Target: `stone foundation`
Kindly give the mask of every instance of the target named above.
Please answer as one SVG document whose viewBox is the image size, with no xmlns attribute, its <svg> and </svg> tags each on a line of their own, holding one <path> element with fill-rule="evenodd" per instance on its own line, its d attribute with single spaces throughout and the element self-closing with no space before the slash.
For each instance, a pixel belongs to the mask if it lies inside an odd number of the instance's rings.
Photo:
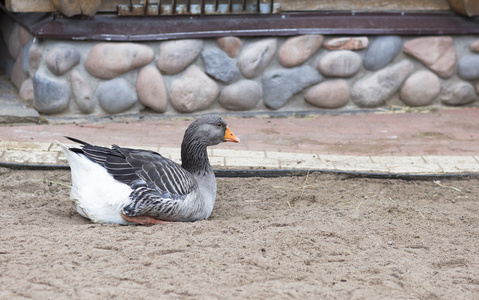
<svg viewBox="0 0 479 300">
<path fill-rule="evenodd" d="M 358 110 L 366 108 L 388 107 L 393 105 L 417 107 L 474 105 L 479 95 L 479 36 L 372 36 L 358 37 L 307 35 L 288 37 L 243 38 L 231 37 L 134 43 L 43 40 L 35 41 L 26 30 L 16 25 L 2 26 L 4 40 L 8 48 L 9 57 L 6 63 L 6 73 L 17 88 L 23 101 L 43 115 L 106 115 L 148 113 L 173 115 L 177 114 L 238 111 L 253 112 L 335 110 Z"/>
</svg>

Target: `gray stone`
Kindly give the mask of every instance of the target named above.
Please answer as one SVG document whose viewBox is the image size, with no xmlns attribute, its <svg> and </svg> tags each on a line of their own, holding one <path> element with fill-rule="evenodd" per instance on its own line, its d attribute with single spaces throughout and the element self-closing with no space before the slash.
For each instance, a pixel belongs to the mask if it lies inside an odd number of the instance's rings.
<svg viewBox="0 0 479 300">
<path fill-rule="evenodd" d="M 185 70 L 180 78 L 173 81 L 170 87 L 170 100 L 172 105 L 178 112 L 185 113 L 194 112 L 208 108 L 215 100 L 219 93 L 219 89 L 218 85 L 195 65 L 192 65 Z"/>
<path fill-rule="evenodd" d="M 204 63 L 206 73 L 215 79 L 224 83 L 229 83 L 235 81 L 239 79 L 241 75 L 233 59 L 230 58 L 226 53 L 221 50 L 217 48 L 212 48 L 208 49 L 204 49 L 201 53 Z"/>
<path fill-rule="evenodd" d="M 231 85 L 224 87 L 219 97 L 219 102 L 221 106 L 229 110 L 238 111 L 243 111 L 253 109 L 258 104 L 262 97 L 262 93 L 260 85 L 253 81 L 249 80 L 243 79 Z"/>
<path fill-rule="evenodd" d="M 361 56 L 358 54 L 349 50 L 339 50 L 330 52 L 325 55 L 320 59 L 318 67 L 322 74 L 326 76 L 335 77 L 351 77 L 360 70 L 361 64 Z"/>
<path fill-rule="evenodd" d="M 403 42 L 401 37 L 397 36 L 379 36 L 374 39 L 371 43 L 364 56 L 363 67 L 368 70 L 375 71 L 380 69 L 384 67 L 393 60 L 402 49 Z"/>
<path fill-rule="evenodd" d="M 90 86 L 86 80 L 81 74 L 78 70 L 73 70 L 70 75 L 70 79 L 72 86 L 73 98 L 78 108 L 81 112 L 85 114 L 89 114 L 93 112 L 95 108 L 95 99 L 93 98 L 93 94 L 92 90 Z"/>
<path fill-rule="evenodd" d="M 479 54 L 474 54 L 470 55 L 467 55 L 461 58 L 458 63 L 458 75 L 462 78 L 466 80 L 474 80 L 479 79 Z"/>
<path fill-rule="evenodd" d="M 146 45 L 131 43 L 99 43 L 90 49 L 85 64 L 85 69 L 93 76 L 103 79 L 110 79 L 118 76 L 130 71 L 146 65 L 154 59 L 154 52 L 152 48 Z"/>
<path fill-rule="evenodd" d="M 457 82 L 448 89 L 446 91 L 441 98 L 442 103 L 446 105 L 455 106 L 459 106 L 469 104 L 476 101 L 477 97 L 476 93 L 471 83 L 465 82 Z"/>
<path fill-rule="evenodd" d="M 439 94 L 441 89 L 439 78 L 433 73 L 429 71 L 425 70 L 420 70 L 411 75 L 404 83 L 400 91 L 400 98 L 404 104 L 413 107 L 431 105 L 436 98 Z"/>
<path fill-rule="evenodd" d="M 24 81 L 29 77 L 23 72 L 22 63 L 22 57 L 23 56 L 19 55 L 12 69 L 11 76 L 11 80 L 15 86 L 19 89 Z"/>
<path fill-rule="evenodd" d="M 479 52 L 479 39 L 477 40 L 472 43 L 471 42 L 470 49 L 471 51 L 475 52 Z"/>
<path fill-rule="evenodd" d="M 413 72 L 414 67 L 411 61 L 407 60 L 404 60 L 400 62 L 379 71 L 370 76 L 356 82 L 351 91 L 351 100 L 357 105 L 361 107 L 377 107 L 383 105 L 385 100 L 388 100 L 400 87 L 404 80 Z"/>
<path fill-rule="evenodd" d="M 69 84 L 65 81 L 60 79 L 47 77 L 45 74 L 37 72 L 33 78 L 34 98 L 33 104 L 35 109 L 39 112 L 45 114 L 55 114 L 63 112 L 69 106 L 71 90 Z"/>
<path fill-rule="evenodd" d="M 133 106 L 137 101 L 137 96 L 134 90 L 131 88 L 126 80 L 122 78 L 117 78 L 102 83 L 97 87 L 96 93 L 100 106 L 104 111 L 110 114 L 115 114 L 123 112 L 127 110 Z"/>
<path fill-rule="evenodd" d="M 30 78 L 29 78 L 23 82 L 20 88 L 19 93 L 21 99 L 29 105 L 33 105 L 34 95 L 33 84 L 33 80 Z"/>
<path fill-rule="evenodd" d="M 271 39 L 266 39 L 255 42 L 247 46 L 240 54 L 238 64 L 239 64 L 239 68 L 244 77 L 248 78 L 252 78 L 258 76 L 266 67 L 270 63 L 274 56 L 276 52 L 277 48 L 277 38 L 269 38 Z"/>
<path fill-rule="evenodd" d="M 293 67 L 298 66 L 305 62 L 320 48 L 324 38 L 322 35 L 302 35 L 298 36 L 295 36 L 287 39 L 280 48 L 278 54 L 278 60 L 282 66 L 287 67 Z"/>
<path fill-rule="evenodd" d="M 23 47 L 21 55 L 22 63 L 22 69 L 25 74 L 29 74 L 29 52 L 30 48 L 32 45 L 31 41 L 30 43 L 28 43 Z"/>
<path fill-rule="evenodd" d="M 18 39 L 21 45 L 24 46 L 28 44 L 32 40 L 32 36 L 28 31 L 27 29 L 26 29 L 22 26 L 21 25 L 18 31 Z"/>
<path fill-rule="evenodd" d="M 58 75 L 62 75 L 72 68 L 80 62 L 81 56 L 80 52 L 76 49 L 70 46 L 59 46 L 52 49 L 48 52 L 46 56 L 45 63 L 47 67 L 53 74 Z"/>
<path fill-rule="evenodd" d="M 41 48 L 38 43 L 32 43 L 30 47 L 28 47 L 28 73 L 32 78 L 37 70 L 38 70 L 42 56 L 43 56 L 43 52 Z"/>
<path fill-rule="evenodd" d="M 230 57 L 236 57 L 239 53 L 242 47 L 242 43 L 240 39 L 241 38 L 236 37 L 228 36 L 230 37 L 225 37 L 217 38 L 217 43 L 220 48 Z"/>
<path fill-rule="evenodd" d="M 346 80 L 342 79 L 332 80 L 326 81 L 312 87 L 305 95 L 305 100 L 309 103 L 318 107 L 331 109 L 338 108 L 344 106 L 348 103 L 350 96 L 350 91 L 349 86 Z"/>
<path fill-rule="evenodd" d="M 8 46 L 8 50 L 11 57 L 15 59 L 19 56 L 22 48 L 22 46 L 19 40 L 18 39 L 18 33 L 19 27 L 18 23 L 14 23 L 14 26 L 9 38 L 7 46 Z"/>
<path fill-rule="evenodd" d="M 140 103 L 156 112 L 162 113 L 166 111 L 168 102 L 166 85 L 161 74 L 156 67 L 149 65 L 142 68 L 139 73 L 137 79 L 136 87 Z"/>
<path fill-rule="evenodd" d="M 272 109 L 279 109 L 295 94 L 301 91 L 305 88 L 321 81 L 323 77 L 313 68 L 307 65 L 289 69 L 283 69 L 266 72 L 263 76 L 263 87 L 264 101 L 266 106 Z"/>
<path fill-rule="evenodd" d="M 203 47 L 203 41 L 199 39 L 187 39 L 183 40 L 174 40 L 162 42 L 159 47 L 159 53 L 157 62 L 157 66 L 160 71 L 166 74 L 174 74 L 178 73 L 183 70 L 193 62 L 197 58 L 201 51 Z"/>
</svg>

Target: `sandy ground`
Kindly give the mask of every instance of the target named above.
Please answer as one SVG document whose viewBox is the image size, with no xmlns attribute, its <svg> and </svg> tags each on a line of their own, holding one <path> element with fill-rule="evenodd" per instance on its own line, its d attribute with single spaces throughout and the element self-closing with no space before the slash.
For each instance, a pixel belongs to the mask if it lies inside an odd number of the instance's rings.
<svg viewBox="0 0 479 300">
<path fill-rule="evenodd" d="M 479 184 L 478 180 L 442 181 L 441 186 L 431 181 L 409 181 L 349 178 L 344 176 L 311 173 L 308 177 L 226 179 L 218 178 L 219 192 L 213 215 L 209 220 L 195 223 L 175 223 L 147 227 L 92 224 L 73 211 L 69 199 L 69 191 L 70 175 L 68 171 L 17 171 L 0 168 L 0 299 L 146 299 L 291 299 L 479 299 Z"/>
</svg>

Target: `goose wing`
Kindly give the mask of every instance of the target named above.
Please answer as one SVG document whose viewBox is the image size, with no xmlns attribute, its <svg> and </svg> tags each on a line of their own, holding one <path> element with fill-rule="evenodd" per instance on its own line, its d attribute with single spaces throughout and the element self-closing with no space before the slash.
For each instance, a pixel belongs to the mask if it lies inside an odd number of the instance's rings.
<svg viewBox="0 0 479 300">
<path fill-rule="evenodd" d="M 173 198 L 177 198 L 174 196 L 184 196 L 192 192 L 196 187 L 196 182 L 192 177 L 190 173 L 174 162 L 166 158 L 155 152 L 149 151 L 142 151 L 118 147 L 116 150 L 120 151 L 125 157 L 128 164 L 132 167 L 135 172 L 145 183 L 148 188 L 156 190 L 161 193 L 163 197 L 168 197 L 168 195 Z"/>
<path fill-rule="evenodd" d="M 160 197 L 175 199 L 179 199 L 193 191 L 196 187 L 196 182 L 192 177 L 190 173 L 174 162 L 153 151 L 124 148 L 114 145 L 110 148 L 92 145 L 74 138 L 66 137 L 69 139 L 82 145 L 81 149 L 77 148 L 70 148 L 71 151 L 83 154 L 93 161 L 101 165 L 117 180 L 128 185 L 133 189 L 143 186 L 148 187 L 152 192 L 156 191 Z"/>
</svg>

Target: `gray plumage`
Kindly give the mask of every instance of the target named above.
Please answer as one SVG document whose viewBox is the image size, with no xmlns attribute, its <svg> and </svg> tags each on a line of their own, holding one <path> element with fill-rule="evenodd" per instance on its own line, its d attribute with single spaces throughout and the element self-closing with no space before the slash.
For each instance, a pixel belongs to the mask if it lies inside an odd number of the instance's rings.
<svg viewBox="0 0 479 300">
<path fill-rule="evenodd" d="M 215 116 L 208 116 L 197 119 L 189 126 L 185 133 L 181 147 L 182 166 L 153 151 L 125 148 L 114 145 L 110 148 L 92 145 L 77 139 L 66 137 L 72 141 L 81 144 L 81 148 L 68 148 L 69 151 L 85 157 L 104 168 L 115 180 L 130 187 L 129 201 L 121 207 L 121 213 L 128 217 L 143 216 L 150 216 L 160 220 L 171 221 L 194 221 L 208 218 L 215 202 L 216 192 L 216 180 L 208 159 L 206 147 L 226 141 L 240 141 L 233 135 L 234 139 L 228 139 L 224 136 L 227 131 L 227 125 L 221 117 Z"/>
</svg>

